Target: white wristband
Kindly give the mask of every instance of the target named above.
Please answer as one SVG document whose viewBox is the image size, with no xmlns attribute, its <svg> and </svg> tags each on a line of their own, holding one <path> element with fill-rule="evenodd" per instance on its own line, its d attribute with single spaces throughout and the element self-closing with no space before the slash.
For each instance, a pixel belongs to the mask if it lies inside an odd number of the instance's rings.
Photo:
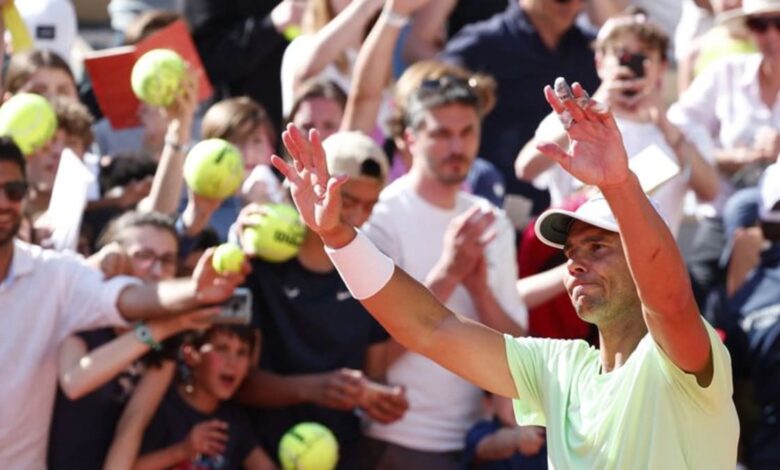
<svg viewBox="0 0 780 470">
<path fill-rule="evenodd" d="M 392 11 L 388 9 L 384 9 L 381 14 L 384 19 L 388 25 L 397 28 L 403 28 L 409 21 L 409 17 Z"/>
<path fill-rule="evenodd" d="M 326 252 L 341 276 L 350 292 L 355 299 L 362 300 L 373 296 L 387 284 L 392 276 L 395 268 L 394 262 L 377 248 L 369 239 L 358 230 L 357 235 L 350 243 L 340 249 L 333 249 L 326 246 Z"/>
</svg>

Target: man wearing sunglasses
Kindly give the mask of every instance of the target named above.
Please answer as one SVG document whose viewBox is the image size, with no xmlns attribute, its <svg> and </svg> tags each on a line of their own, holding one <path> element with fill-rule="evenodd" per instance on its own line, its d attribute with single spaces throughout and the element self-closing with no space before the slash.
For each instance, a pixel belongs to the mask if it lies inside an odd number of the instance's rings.
<svg viewBox="0 0 780 470">
<path fill-rule="evenodd" d="M 529 183 L 520 181 L 514 176 L 513 163 L 521 148 L 533 137 L 536 127 L 550 111 L 540 94 L 526 92 L 539 89 L 559 76 L 565 76 L 578 81 L 588 90 L 595 90 L 599 84 L 591 44 L 595 36 L 575 24 L 575 20 L 586 4 L 584 0 L 511 0 L 503 13 L 463 29 L 448 42 L 443 53 L 443 59 L 476 71 L 492 75 L 498 83 L 497 93 L 501 98 L 492 112 L 486 116 L 479 155 L 494 164 L 503 175 L 507 183 L 507 201 L 510 205 L 518 196 L 533 200 L 533 213 L 537 214 L 549 205 L 549 196 Z"/>
<path fill-rule="evenodd" d="M 26 192 L 26 161 L 20 150 L 9 138 L 0 137 L 0 355 L 3 359 L 0 376 L 0 468 L 45 468 L 46 449 L 57 378 L 57 351 L 62 340 L 77 331 L 107 326 L 120 326 L 132 321 L 178 313 L 204 305 L 218 304 L 229 298 L 235 286 L 243 281 L 244 273 L 219 277 L 210 266 L 211 251 L 204 254 L 192 278 L 140 284 L 132 278 L 119 276 L 106 280 L 101 272 L 76 258 L 36 247 L 15 239 L 21 225 Z M 120 264 L 127 262 L 122 253 L 116 252 L 113 259 Z M 158 339 L 138 337 L 152 345 Z M 215 316 L 220 308 L 213 308 Z"/>
</svg>

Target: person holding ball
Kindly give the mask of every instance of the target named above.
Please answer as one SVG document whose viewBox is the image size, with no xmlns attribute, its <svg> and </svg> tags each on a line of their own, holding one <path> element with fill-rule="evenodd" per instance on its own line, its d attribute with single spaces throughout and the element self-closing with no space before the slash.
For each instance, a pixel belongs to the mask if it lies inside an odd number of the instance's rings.
<svg viewBox="0 0 780 470">
<path fill-rule="evenodd" d="M 27 187 L 26 160 L 17 146 L 9 138 L 0 138 L 0 303 L 2 310 L 0 317 L 0 353 L 6 360 L 3 366 L 3 379 L 0 383 L 0 402 L 14 405 L 0 407 L 0 460 L 6 468 L 45 468 L 46 448 L 57 379 L 57 349 L 64 339 L 78 331 L 108 326 L 125 326 L 129 322 L 172 315 L 203 306 L 218 304 L 230 298 L 236 286 L 242 282 L 249 268 L 245 263 L 240 273 L 219 276 L 211 267 L 212 250 L 205 253 L 191 277 L 142 284 L 127 276 L 108 276 L 72 255 L 56 253 L 15 239 L 20 228 Z M 100 252 L 92 261 L 110 272 L 122 274 L 130 262 L 128 253 L 122 249 Z"/>
<path fill-rule="evenodd" d="M 308 421 L 321 423 L 333 432 L 339 444 L 339 470 L 362 470 L 360 453 L 364 448 L 360 420 L 355 410 L 375 421 L 389 423 L 402 417 L 408 406 L 403 388 L 382 385 L 388 334 L 350 294 L 328 257 L 322 242 L 315 231 L 307 229 L 297 255 L 286 261 L 276 262 L 258 257 L 252 260 L 252 273 L 247 279 L 247 286 L 253 293 L 253 324 L 260 329 L 263 337 L 259 368 L 251 371 L 238 397 L 242 402 L 258 407 L 255 414 L 255 429 L 267 453 L 274 455 L 284 434 L 295 424 Z M 339 191 L 344 203 L 343 210 L 339 215 L 345 225 L 358 228 L 368 219 L 386 180 L 389 166 L 385 154 L 370 137 L 358 132 L 338 132 L 324 142 L 329 151 L 327 164 L 331 171 L 344 175 L 346 181 Z M 243 226 L 252 224 L 252 217 L 267 217 L 262 207 L 248 206 L 239 220 L 239 233 L 244 233 Z M 245 251 L 251 251 L 252 247 L 244 246 Z"/>
<path fill-rule="evenodd" d="M 350 290 L 397 341 L 494 394 L 513 398 L 518 424 L 547 426 L 548 461 L 557 469 L 684 468 L 731 469 L 735 465 L 739 428 L 732 396 L 730 357 L 717 334 L 700 316 L 685 267 L 671 233 L 629 169 L 621 137 L 610 110 L 590 99 L 578 83 L 571 90 L 563 79 L 556 80 L 556 90 L 546 86 L 545 97 L 564 124 L 570 140 L 569 153 L 555 144 L 540 144 L 539 149 L 582 182 L 598 187 L 604 196 L 585 203 L 577 212 L 546 211 L 537 223 L 537 234 L 547 243 L 562 248 L 568 259 L 565 286 L 579 316 L 599 327 L 600 351 L 580 341 L 511 337 L 448 311 L 430 292 L 398 268 L 363 235 L 341 220 L 341 189 L 347 179 L 329 174 L 317 132 L 312 130 L 308 139 L 290 126 L 282 137 L 294 163 L 274 157 L 272 162 L 290 182 L 292 196 L 305 223 L 320 236 L 329 255 Z"/>
</svg>

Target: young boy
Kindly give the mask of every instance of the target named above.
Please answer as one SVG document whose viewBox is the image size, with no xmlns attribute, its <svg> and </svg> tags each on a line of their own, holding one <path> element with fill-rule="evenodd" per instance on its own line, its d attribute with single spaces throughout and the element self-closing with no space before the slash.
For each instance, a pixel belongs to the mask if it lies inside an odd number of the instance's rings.
<svg viewBox="0 0 780 470">
<path fill-rule="evenodd" d="M 194 339 L 191 344 L 183 348 L 184 360 L 191 373 L 183 383 L 171 385 L 144 435 L 140 455 L 135 463 L 135 468 L 156 469 L 178 468 L 195 469 L 267 469 L 274 468 L 266 454 L 260 449 L 255 441 L 250 424 L 241 408 L 229 401 L 246 376 L 255 344 L 254 331 L 247 327 L 216 325 Z"/>
</svg>

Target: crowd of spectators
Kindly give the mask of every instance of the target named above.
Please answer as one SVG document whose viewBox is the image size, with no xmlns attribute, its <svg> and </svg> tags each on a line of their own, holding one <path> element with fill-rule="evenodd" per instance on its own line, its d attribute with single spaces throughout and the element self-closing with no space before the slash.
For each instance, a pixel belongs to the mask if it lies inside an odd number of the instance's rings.
<svg viewBox="0 0 780 470">
<path fill-rule="evenodd" d="M 579 84 L 614 113 L 634 174 L 657 203 L 685 258 L 700 311 L 729 349 L 741 432 L 738 462 L 724 462 L 724 468 L 771 469 L 780 467 L 780 0 L 731 0 L 110 0 L 110 35 L 114 46 L 133 45 L 177 21 L 185 21 L 215 92 L 200 102 L 192 67 L 170 107 L 139 106 L 137 127 L 113 129 L 104 101 L 99 106 L 82 58 L 89 54 L 71 0 L 0 0 L 4 8 L 15 3 L 34 41 L 34 47 L 14 52 L 9 32 L 4 30 L 2 101 L 24 92 L 45 96 L 56 114 L 58 128 L 51 139 L 25 156 L 11 138 L 0 136 L 0 467 L 26 469 L 278 468 L 279 439 L 296 423 L 314 421 L 329 427 L 339 443 L 339 469 L 547 469 L 544 427 L 516 425 L 509 399 L 489 394 L 395 341 L 348 291 L 316 233 L 307 230 L 293 259 L 275 263 L 253 256 L 243 230 L 264 217 L 267 204 L 293 204 L 281 175 L 271 165 L 272 154 L 284 155 L 283 128 L 320 131 L 330 172 L 344 176 L 342 221 L 358 229 L 453 312 L 510 335 L 582 340 L 599 347 L 594 327 L 577 317 L 562 282 L 566 259 L 535 237 L 533 220 L 548 206 L 576 210 L 595 190 L 565 172 L 536 147 L 541 141 L 569 145 L 566 130 L 545 100 L 542 89 L 560 76 Z M 236 192 L 221 200 L 198 195 L 184 182 L 183 169 L 189 148 L 207 138 L 222 138 L 241 150 L 246 177 Z M 73 153 L 92 177 L 84 207 L 69 207 L 80 222 L 78 241 L 68 248 L 57 242 L 54 188 L 67 154 Z M 239 285 L 252 293 L 252 321 L 240 326 L 215 323 L 220 307 Z M 240 273 L 220 275 L 210 266 L 214 247 L 225 242 L 239 243 L 250 256 Z"/>
</svg>

